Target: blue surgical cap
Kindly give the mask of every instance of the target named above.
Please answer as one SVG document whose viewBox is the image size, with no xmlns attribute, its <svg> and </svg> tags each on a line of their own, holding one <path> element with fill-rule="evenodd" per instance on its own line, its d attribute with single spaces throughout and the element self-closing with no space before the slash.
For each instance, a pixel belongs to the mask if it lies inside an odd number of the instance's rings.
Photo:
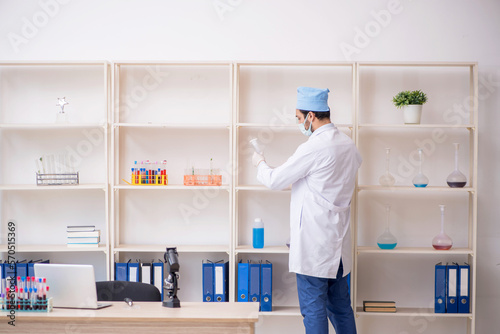
<svg viewBox="0 0 500 334">
<path fill-rule="evenodd" d="M 297 104 L 296 109 L 311 111 L 323 112 L 330 111 L 328 104 L 328 97 L 329 89 L 323 89 L 307 87 L 297 87 Z"/>
</svg>

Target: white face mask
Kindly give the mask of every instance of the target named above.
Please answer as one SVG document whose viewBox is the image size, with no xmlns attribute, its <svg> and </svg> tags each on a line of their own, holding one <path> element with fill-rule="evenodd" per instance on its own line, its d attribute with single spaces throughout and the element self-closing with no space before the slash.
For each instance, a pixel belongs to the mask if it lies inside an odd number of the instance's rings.
<svg viewBox="0 0 500 334">
<path fill-rule="evenodd" d="M 311 136 L 312 134 L 312 122 L 310 122 L 309 128 L 306 130 L 304 125 L 306 121 L 309 114 L 307 114 L 305 118 L 303 123 L 299 123 L 298 125 L 300 130 L 303 134 L 307 136 Z"/>
</svg>

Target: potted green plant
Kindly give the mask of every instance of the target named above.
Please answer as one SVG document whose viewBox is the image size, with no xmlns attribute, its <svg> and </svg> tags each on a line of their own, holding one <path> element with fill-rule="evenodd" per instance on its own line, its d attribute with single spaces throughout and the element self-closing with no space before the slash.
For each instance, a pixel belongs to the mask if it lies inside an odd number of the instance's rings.
<svg viewBox="0 0 500 334">
<path fill-rule="evenodd" d="M 404 124 L 420 124 L 421 115 L 422 111 L 422 105 L 427 102 L 427 95 L 420 90 L 416 90 L 414 91 L 400 91 L 397 95 L 393 97 L 393 101 L 394 105 L 398 108 L 402 108 L 403 110 Z"/>
</svg>

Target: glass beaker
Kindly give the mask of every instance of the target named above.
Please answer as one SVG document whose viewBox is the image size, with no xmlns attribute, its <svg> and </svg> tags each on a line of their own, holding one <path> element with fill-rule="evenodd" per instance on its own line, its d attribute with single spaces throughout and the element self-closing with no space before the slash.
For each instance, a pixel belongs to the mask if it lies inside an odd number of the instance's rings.
<svg viewBox="0 0 500 334">
<path fill-rule="evenodd" d="M 380 175 L 379 181 L 380 185 L 385 186 L 393 186 L 395 183 L 395 179 L 391 173 L 389 171 L 389 163 L 390 159 L 389 158 L 390 152 L 390 148 L 386 148 L 386 169 L 385 173 L 381 176 Z"/>
<path fill-rule="evenodd" d="M 414 186 L 417 187 L 425 187 L 428 185 L 429 181 L 427 177 L 422 173 L 422 149 L 418 149 L 419 157 L 419 170 L 418 174 L 414 177 L 412 181 Z"/>
<path fill-rule="evenodd" d="M 380 249 L 393 249 L 395 248 L 397 244 L 397 240 L 395 236 L 390 232 L 390 212 L 391 206 L 387 204 L 386 206 L 385 204 L 386 212 L 386 228 L 384 232 L 377 238 L 377 245 L 378 245 Z"/>
<path fill-rule="evenodd" d="M 455 169 L 447 178 L 447 183 L 449 187 L 456 188 L 461 188 L 465 186 L 467 182 L 467 179 L 465 175 L 459 171 L 458 162 L 458 157 L 459 143 L 452 143 L 455 147 Z"/>
<path fill-rule="evenodd" d="M 432 243 L 433 247 L 437 250 L 448 250 L 452 247 L 453 243 L 451 238 L 444 232 L 444 217 L 445 205 L 439 205 L 441 212 L 441 231 L 438 235 L 433 238 Z"/>
</svg>

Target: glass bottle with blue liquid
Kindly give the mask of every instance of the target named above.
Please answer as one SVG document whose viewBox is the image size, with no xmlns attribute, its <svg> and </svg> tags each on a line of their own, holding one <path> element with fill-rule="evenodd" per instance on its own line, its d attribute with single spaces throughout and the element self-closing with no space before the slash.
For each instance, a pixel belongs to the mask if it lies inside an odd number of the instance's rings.
<svg viewBox="0 0 500 334">
<path fill-rule="evenodd" d="M 397 240 L 395 236 L 390 232 L 390 212 L 391 206 L 387 204 L 386 206 L 385 204 L 387 218 L 386 219 L 386 228 L 384 232 L 378 237 L 377 241 L 377 245 L 378 245 L 380 249 L 393 249 L 395 248 L 397 244 Z"/>
<path fill-rule="evenodd" d="M 412 182 L 415 187 L 425 187 L 428 185 L 429 181 L 429 180 L 422 172 L 422 149 L 418 149 L 419 159 L 419 170 L 418 174 L 414 177 Z"/>
<path fill-rule="evenodd" d="M 261 219 L 257 217 L 254 221 L 253 228 L 253 248 L 263 248 L 264 246 L 264 225 Z"/>
</svg>

